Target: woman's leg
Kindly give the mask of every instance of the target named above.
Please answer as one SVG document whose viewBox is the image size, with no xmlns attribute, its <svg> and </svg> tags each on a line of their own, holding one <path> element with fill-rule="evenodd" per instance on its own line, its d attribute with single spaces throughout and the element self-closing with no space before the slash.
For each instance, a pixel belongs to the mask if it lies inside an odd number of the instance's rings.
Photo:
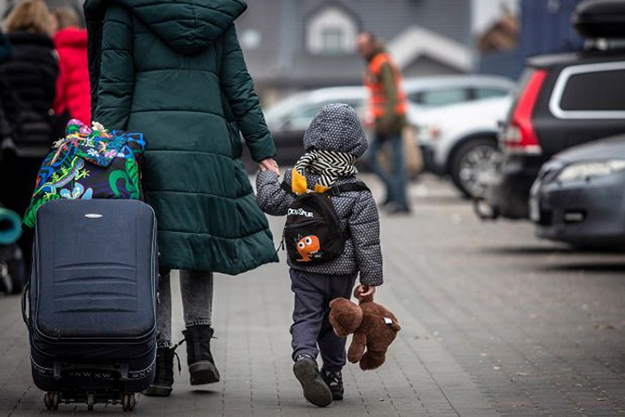
<svg viewBox="0 0 625 417">
<path fill-rule="evenodd" d="M 213 273 L 208 271 L 180 270 L 180 281 L 185 327 L 189 327 L 201 325 L 211 326 L 213 294 Z"/>
<path fill-rule="evenodd" d="M 187 350 L 187 359 L 191 380 L 191 385 L 198 385 L 217 382 L 221 379 L 215 364 L 210 348 L 210 344 L 214 331 L 211 326 L 213 293 L 213 272 L 203 271 L 180 270 L 180 281 L 184 318 L 186 330 L 184 332 Z"/>
<path fill-rule="evenodd" d="M 148 396 L 158 396 L 165 397 L 170 395 L 173 385 L 173 364 L 175 353 L 173 348 L 171 348 L 171 322 L 172 318 L 171 301 L 170 270 L 165 270 L 161 269 L 159 272 L 160 276 L 159 281 L 159 291 L 157 309 L 157 347 L 156 370 L 154 381 L 143 393 Z"/>
<path fill-rule="evenodd" d="M 171 270 L 160 270 L 159 289 L 157 311 L 157 347 L 171 347 L 172 329 L 172 311 L 171 288 L 170 282 L 171 280 Z"/>
<path fill-rule="evenodd" d="M 0 188 L 0 201 L 7 208 L 23 216 L 29 206 L 39 170 L 43 158 L 22 158 L 17 156 L 11 152 L 5 152 L 0 163 L 0 176 L 3 182 Z M 26 228 L 25 231 L 17 242 L 21 249 L 26 267 L 30 269 L 33 236 L 33 232 Z"/>
</svg>

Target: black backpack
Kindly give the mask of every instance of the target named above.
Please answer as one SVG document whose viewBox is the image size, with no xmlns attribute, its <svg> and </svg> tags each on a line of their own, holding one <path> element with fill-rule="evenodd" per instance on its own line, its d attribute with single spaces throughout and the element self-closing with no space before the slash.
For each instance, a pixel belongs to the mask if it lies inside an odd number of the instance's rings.
<svg viewBox="0 0 625 417">
<path fill-rule="evenodd" d="M 341 230 L 340 221 L 330 197 L 339 195 L 343 192 L 369 190 L 363 182 L 357 182 L 333 186 L 324 193 L 311 192 L 296 196 L 295 200 L 288 209 L 283 236 L 283 245 L 286 246 L 288 256 L 292 263 L 297 264 L 316 265 L 328 262 L 340 256 L 343 252 L 347 237 Z M 283 182 L 280 186 L 286 191 L 292 193 L 291 186 Z"/>
</svg>

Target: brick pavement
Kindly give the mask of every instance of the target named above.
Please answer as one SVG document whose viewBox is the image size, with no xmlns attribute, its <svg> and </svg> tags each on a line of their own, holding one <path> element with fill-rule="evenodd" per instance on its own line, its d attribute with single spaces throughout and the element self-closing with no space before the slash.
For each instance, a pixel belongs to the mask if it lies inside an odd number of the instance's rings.
<svg viewBox="0 0 625 417">
<path fill-rule="evenodd" d="M 288 328 L 292 301 L 285 264 L 272 264 L 238 277 L 220 277 L 216 282 L 214 318 L 218 339 L 212 342 L 223 381 L 199 390 L 190 387 L 186 370 L 177 376 L 174 393 L 169 399 L 141 398 L 134 414 L 150 416 L 164 415 L 287 416 L 323 415 L 328 416 L 370 416 L 619 415 L 625 413 L 625 355 L 621 354 L 625 345 L 623 300 L 625 263 L 621 254 L 576 253 L 560 246 L 535 240 L 527 223 L 479 223 L 467 202 L 460 200 L 448 184 L 428 178 L 411 190 L 416 210 L 412 217 L 383 218 L 386 283 L 379 291 L 378 300 L 393 309 L 404 328 L 390 352 L 386 365 L 378 371 L 362 373 L 356 366 L 348 366 L 345 373 L 346 399 L 322 411 L 306 404 L 291 370 Z M 0 415 L 25 416 L 45 413 L 41 394 L 31 382 L 26 337 L 16 297 L 0 297 Z M 87 406 L 62 406 L 56 414 L 84 414 Z M 96 406 L 95 415 L 122 413 L 119 406 Z M 180 335 L 180 305 L 175 304 L 176 330 Z M 278 232 L 283 219 L 272 219 L 272 227 Z M 184 366 L 184 348 L 180 352 Z M 375 181 L 367 180 L 377 190 Z"/>
</svg>

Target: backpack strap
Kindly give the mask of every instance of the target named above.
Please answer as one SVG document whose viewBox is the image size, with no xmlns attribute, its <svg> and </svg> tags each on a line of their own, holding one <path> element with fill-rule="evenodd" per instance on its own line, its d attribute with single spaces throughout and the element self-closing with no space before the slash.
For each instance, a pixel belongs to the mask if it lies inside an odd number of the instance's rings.
<svg viewBox="0 0 625 417">
<path fill-rule="evenodd" d="M 360 181 L 356 182 L 337 185 L 332 187 L 324 193 L 333 196 L 337 196 L 344 192 L 365 191 L 369 191 L 369 189 L 364 182 Z"/>
<path fill-rule="evenodd" d="M 361 181 L 356 182 L 337 185 L 333 186 L 328 190 L 323 193 L 332 196 L 337 196 L 344 192 L 365 191 L 369 191 L 369 189 L 365 183 Z M 280 187 L 285 191 L 289 193 L 294 194 L 290 185 L 285 181 L 281 181 Z"/>
<path fill-rule="evenodd" d="M 281 188 L 285 191 L 289 193 L 294 194 L 291 187 L 286 181 L 282 181 L 280 185 Z"/>
</svg>

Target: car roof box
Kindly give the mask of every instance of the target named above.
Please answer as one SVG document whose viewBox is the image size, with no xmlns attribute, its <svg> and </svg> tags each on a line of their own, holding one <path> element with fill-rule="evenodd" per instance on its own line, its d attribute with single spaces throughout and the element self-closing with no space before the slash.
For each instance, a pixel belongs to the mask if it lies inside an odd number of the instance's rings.
<svg viewBox="0 0 625 417">
<path fill-rule="evenodd" d="M 589 38 L 625 38 L 625 1 L 621 0 L 586 0 L 579 4 L 575 10 L 572 19 L 572 23 L 579 34 L 584 37 Z"/>
</svg>

